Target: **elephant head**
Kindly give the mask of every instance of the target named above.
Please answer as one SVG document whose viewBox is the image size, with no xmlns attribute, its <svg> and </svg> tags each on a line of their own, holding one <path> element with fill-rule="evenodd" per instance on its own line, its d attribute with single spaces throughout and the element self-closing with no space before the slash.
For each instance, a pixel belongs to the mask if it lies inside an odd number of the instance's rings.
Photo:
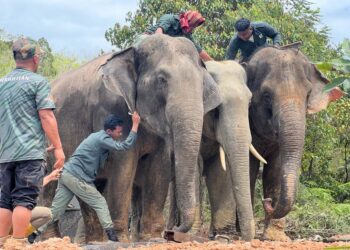
<svg viewBox="0 0 350 250">
<path fill-rule="evenodd" d="M 143 127 L 162 137 L 168 142 L 169 150 L 174 152 L 175 162 L 176 197 L 181 214 L 182 223 L 177 230 L 187 232 L 193 224 L 195 214 L 195 173 L 197 160 L 202 132 L 203 117 L 206 112 L 218 106 L 221 102 L 217 87 L 214 81 L 205 69 L 194 46 L 188 39 L 180 38 L 174 38 L 164 35 L 152 35 L 147 38 L 136 48 L 131 48 L 114 54 L 102 67 L 103 80 L 106 88 L 117 95 L 122 95 L 132 112 L 135 108 L 139 113 L 143 121 Z"/>
<path fill-rule="evenodd" d="M 256 52 L 248 63 L 246 68 L 248 77 L 248 85 L 253 95 L 250 108 L 250 123 L 252 131 L 254 144 L 267 160 L 268 164 L 264 169 L 263 177 L 264 191 L 264 196 L 272 202 L 264 208 L 271 218 L 282 218 L 290 211 L 296 198 L 299 168 L 303 151 L 305 132 L 306 113 L 313 113 L 325 109 L 334 96 L 339 98 L 340 90 L 336 89 L 329 93 L 323 92 L 323 88 L 328 82 L 300 51 L 293 49 L 279 49 L 271 47 L 267 47 Z"/>
</svg>

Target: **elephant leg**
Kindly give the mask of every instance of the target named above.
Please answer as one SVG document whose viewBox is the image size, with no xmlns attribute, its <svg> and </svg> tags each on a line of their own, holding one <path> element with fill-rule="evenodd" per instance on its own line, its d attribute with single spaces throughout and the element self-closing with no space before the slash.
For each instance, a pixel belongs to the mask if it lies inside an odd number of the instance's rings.
<svg viewBox="0 0 350 250">
<path fill-rule="evenodd" d="M 105 195 L 110 212 L 114 227 L 117 232 L 118 237 L 120 241 L 125 242 L 129 240 L 128 222 L 129 214 L 129 209 L 131 201 L 132 190 L 138 159 L 138 152 L 134 149 L 122 153 L 118 153 L 111 155 L 106 167 L 105 166 L 105 170 L 108 171 L 108 181 L 104 195 Z"/>
<path fill-rule="evenodd" d="M 171 230 L 176 226 L 178 226 L 177 210 L 176 199 L 175 194 L 176 196 L 175 187 L 175 182 L 174 180 L 169 183 L 169 189 L 168 193 L 169 201 L 169 213 L 166 225 L 167 230 Z"/>
<path fill-rule="evenodd" d="M 142 192 L 142 205 L 141 228 L 141 238 L 145 240 L 152 238 L 162 237 L 160 236 L 165 227 L 165 224 L 163 216 L 163 211 L 168 191 L 171 173 L 171 163 L 169 154 L 164 146 L 160 146 L 158 150 L 152 154 L 149 155 L 147 160 L 148 162 L 144 174 L 145 179 Z"/>
<path fill-rule="evenodd" d="M 134 184 L 132 195 L 131 207 L 130 220 L 130 226 L 131 238 L 133 242 L 139 241 L 140 225 L 141 216 L 142 210 L 142 199 L 141 188 L 135 185 Z"/>
<path fill-rule="evenodd" d="M 255 190 L 256 182 L 259 172 L 260 163 L 251 153 L 250 156 L 250 186 L 251 190 L 252 204 L 254 209 L 254 204 Z"/>
<path fill-rule="evenodd" d="M 195 218 L 194 222 L 190 231 L 190 233 L 196 234 L 200 234 L 202 227 L 203 222 L 202 217 L 202 210 L 201 206 L 202 202 L 202 195 L 201 193 L 204 187 L 203 186 L 204 184 L 202 180 L 203 160 L 201 154 L 198 159 L 198 166 L 195 177 L 195 192 L 196 200 L 196 211 Z"/>
<path fill-rule="evenodd" d="M 283 241 L 290 241 L 290 238 L 286 235 L 284 231 L 285 225 L 285 218 L 277 219 L 273 219 L 270 215 L 270 210 L 274 205 L 272 202 L 275 198 L 279 196 L 279 191 L 281 187 L 280 178 L 281 173 L 280 164 L 279 153 L 275 151 L 275 154 L 267 158 L 268 165 L 264 167 L 263 174 L 263 178 L 264 204 L 265 214 L 264 229 L 263 238 L 268 240 Z"/>
<path fill-rule="evenodd" d="M 229 169 L 225 171 L 222 169 L 220 161 L 219 154 L 206 161 L 204 164 L 206 180 L 211 208 L 211 229 L 213 230 L 212 235 L 214 236 L 217 234 L 230 234 L 235 232 L 236 214 L 236 205 L 233 193 L 232 192 L 232 184 Z"/>
</svg>

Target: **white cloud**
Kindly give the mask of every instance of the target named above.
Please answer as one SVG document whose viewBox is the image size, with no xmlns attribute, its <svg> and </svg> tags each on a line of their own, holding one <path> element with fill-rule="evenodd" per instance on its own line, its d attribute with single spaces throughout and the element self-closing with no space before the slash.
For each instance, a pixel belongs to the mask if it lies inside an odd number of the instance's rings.
<svg viewBox="0 0 350 250">
<path fill-rule="evenodd" d="M 330 39 L 332 44 L 338 44 L 346 38 L 350 38 L 350 29 L 345 28 L 350 22 L 350 1 L 346 0 L 339 0 L 335 1 L 325 0 L 312 0 L 314 8 L 320 8 L 321 19 L 321 23 L 329 27 L 330 29 Z"/>
<path fill-rule="evenodd" d="M 127 11 L 135 11 L 137 7 L 137 0 L 128 1 L 118 0 L 20 0 L 0 0 L 1 11 L 0 20 L 0 27 L 11 34 L 18 35 L 22 34 L 37 39 L 44 36 L 49 42 L 54 51 L 63 52 L 69 54 L 76 53 L 85 57 L 93 57 L 99 53 L 100 49 L 107 51 L 111 50 L 112 46 L 105 40 L 104 34 L 107 29 L 114 26 L 115 22 L 124 23 Z"/>
</svg>

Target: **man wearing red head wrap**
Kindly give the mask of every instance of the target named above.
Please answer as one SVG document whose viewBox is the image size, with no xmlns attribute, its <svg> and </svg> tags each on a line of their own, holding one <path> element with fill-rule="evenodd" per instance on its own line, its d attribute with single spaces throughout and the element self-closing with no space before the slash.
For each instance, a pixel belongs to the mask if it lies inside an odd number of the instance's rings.
<svg viewBox="0 0 350 250">
<path fill-rule="evenodd" d="M 205 22 L 205 18 L 203 18 L 201 14 L 197 11 L 187 11 L 178 15 L 172 14 L 166 14 L 160 17 L 160 18 L 156 25 L 150 27 L 146 30 L 145 34 L 166 34 L 170 36 L 177 37 L 182 36 L 180 37 L 185 37 L 191 40 L 194 44 L 200 56 L 204 61 L 213 60 L 201 47 L 192 37 L 192 32 L 195 28 L 199 26 Z"/>
</svg>

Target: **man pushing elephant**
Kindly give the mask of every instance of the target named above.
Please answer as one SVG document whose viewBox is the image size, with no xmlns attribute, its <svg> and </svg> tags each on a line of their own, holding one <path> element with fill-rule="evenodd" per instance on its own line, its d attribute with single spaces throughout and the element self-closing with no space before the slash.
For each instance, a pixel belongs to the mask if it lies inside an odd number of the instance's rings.
<svg viewBox="0 0 350 250">
<path fill-rule="evenodd" d="M 122 127 L 123 121 L 117 115 L 109 115 L 104 122 L 104 129 L 89 135 L 78 147 L 69 160 L 65 163 L 55 196 L 51 205 L 52 219 L 49 223 L 38 230 L 41 233 L 46 230 L 47 226 L 58 220 L 64 213 L 69 203 L 75 195 L 91 207 L 96 212 L 100 222 L 107 235 L 108 239 L 112 241 L 118 241 L 117 235 L 113 227 L 113 224 L 107 204 L 105 199 L 96 188 L 94 184 L 98 170 L 103 167 L 104 163 L 108 156 L 109 152 L 116 150 L 127 150 L 131 148 L 135 142 L 137 137 L 137 133 L 140 121 L 140 117 L 136 111 L 132 116 L 133 125 L 127 139 L 121 142 L 115 141 L 122 136 Z"/>
</svg>

